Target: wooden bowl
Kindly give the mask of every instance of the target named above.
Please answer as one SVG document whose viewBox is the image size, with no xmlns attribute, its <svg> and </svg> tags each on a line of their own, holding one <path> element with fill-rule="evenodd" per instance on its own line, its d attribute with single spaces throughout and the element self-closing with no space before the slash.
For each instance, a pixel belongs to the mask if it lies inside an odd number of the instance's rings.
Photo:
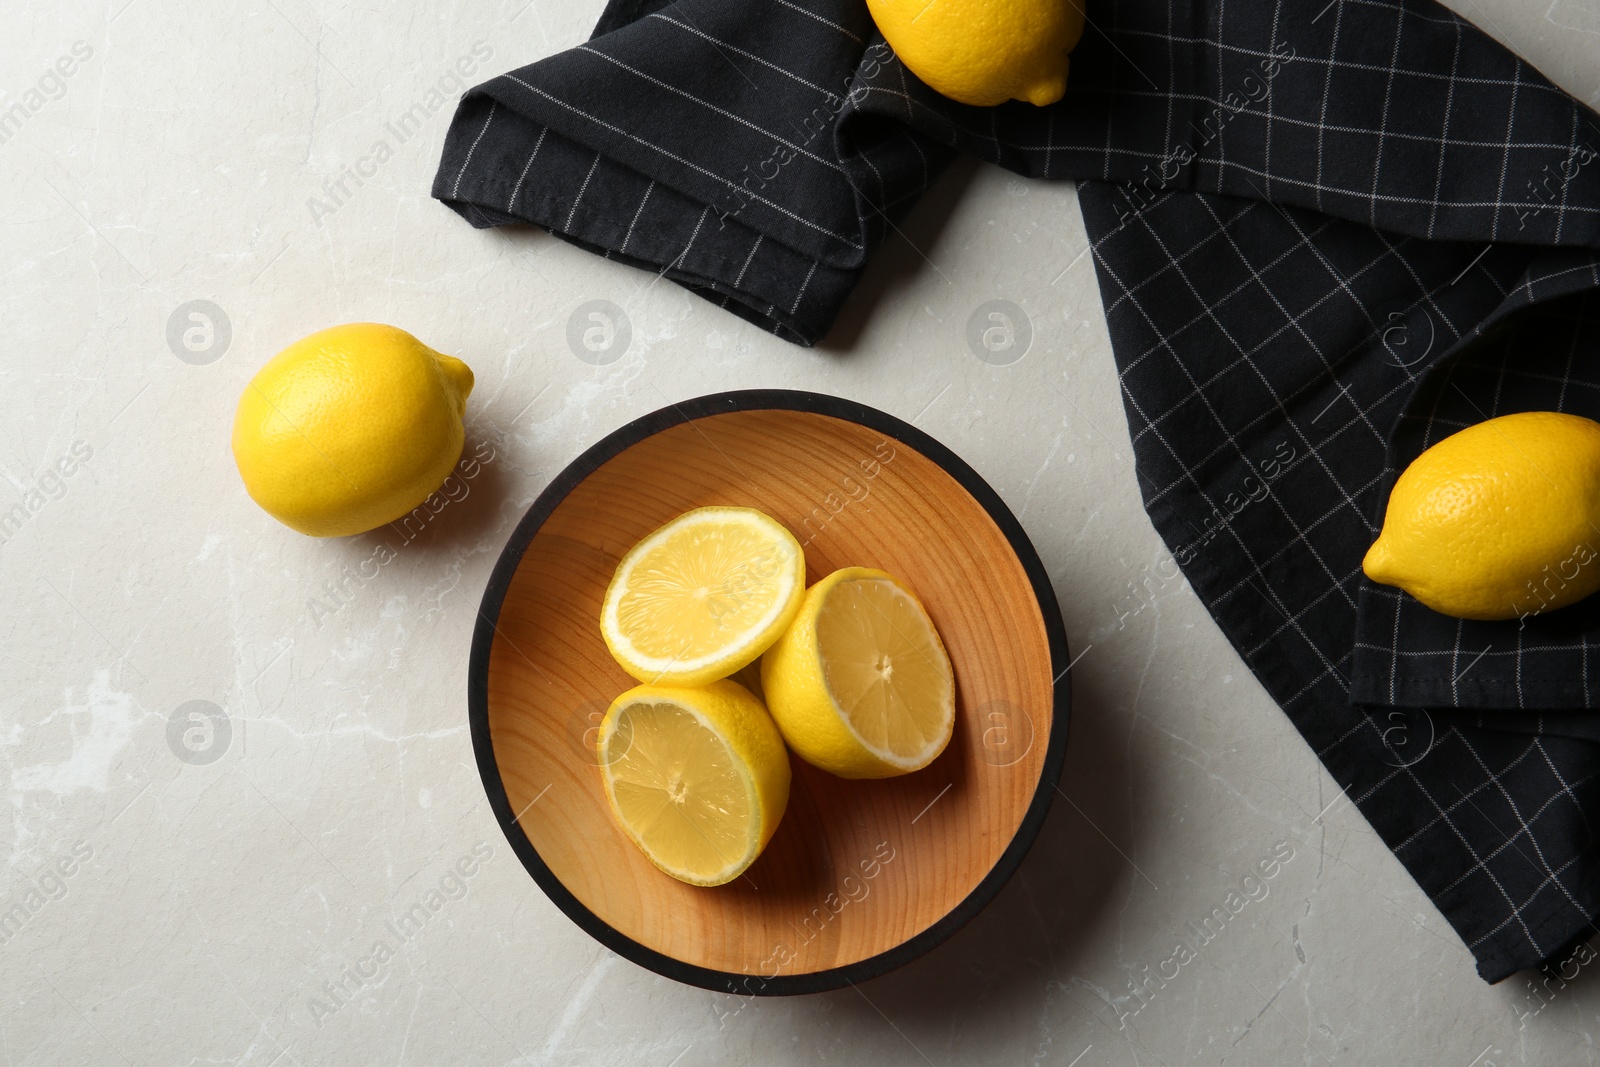
<svg viewBox="0 0 1600 1067">
<path fill-rule="evenodd" d="M 630 423 L 587 450 L 550 484 L 515 530 L 489 581 L 472 645 L 469 697 L 473 744 L 489 802 L 512 847 L 540 887 L 577 924 L 619 955 L 676 980 L 724 992 L 773 995 L 822 991 L 877 976 L 931 949 L 976 915 L 1015 871 L 1046 817 L 1064 754 L 1070 693 L 1067 644 L 1050 581 L 1022 527 L 991 488 L 953 453 L 904 421 L 847 400 L 802 392 L 746 390 L 674 404 Z M 615 825 L 606 803 L 592 742 L 605 707 L 635 682 L 610 658 L 597 626 L 603 594 L 621 556 L 646 534 L 686 510 L 708 504 L 757 507 L 787 525 L 804 545 L 809 583 L 847 564 L 882 568 L 906 582 L 926 605 L 950 653 L 958 689 L 955 737 L 940 758 L 919 773 L 883 780 L 848 782 L 791 757 L 795 777 L 785 817 L 766 851 L 741 879 L 714 889 L 680 884 L 652 866 Z"/>
</svg>

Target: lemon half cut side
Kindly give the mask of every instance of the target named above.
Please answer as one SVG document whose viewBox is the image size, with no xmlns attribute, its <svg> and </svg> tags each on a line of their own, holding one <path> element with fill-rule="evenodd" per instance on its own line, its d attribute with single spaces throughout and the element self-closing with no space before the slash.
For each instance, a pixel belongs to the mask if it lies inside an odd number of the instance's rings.
<svg viewBox="0 0 1600 1067">
<path fill-rule="evenodd" d="M 804 594 L 805 561 L 801 545 L 785 527 L 759 510 L 740 507 L 704 507 L 687 512 L 646 536 L 623 557 L 605 594 L 601 616 L 601 632 L 614 658 L 629 674 L 648 684 L 695 686 L 728 676 L 755 660 L 790 626 Z"/>
<path fill-rule="evenodd" d="M 607 799 L 618 824 L 656 867 L 682 882 L 714 887 L 736 879 L 756 860 L 774 833 L 786 808 L 791 778 L 787 750 L 767 711 L 746 688 L 723 679 L 699 688 L 640 686 L 626 692 L 612 704 L 601 725 L 597 746 Z"/>
<path fill-rule="evenodd" d="M 881 570 L 853 567 L 833 572 L 808 590 L 795 622 L 762 659 L 762 686 L 773 717 L 793 751 L 814 765 L 846 778 L 880 778 L 908 773 L 927 766 L 944 751 L 954 731 L 955 679 L 948 655 L 927 611 L 906 586 Z"/>
</svg>

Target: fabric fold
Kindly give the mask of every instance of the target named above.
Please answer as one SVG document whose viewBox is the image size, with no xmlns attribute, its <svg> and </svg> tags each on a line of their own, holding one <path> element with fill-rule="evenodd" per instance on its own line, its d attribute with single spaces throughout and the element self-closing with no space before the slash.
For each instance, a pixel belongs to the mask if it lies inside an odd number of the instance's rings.
<svg viewBox="0 0 1600 1067">
<path fill-rule="evenodd" d="M 433 193 L 478 227 L 526 221 L 608 256 L 656 271 L 787 339 L 809 345 L 825 334 L 873 249 L 954 155 L 897 123 L 856 122 L 841 146 L 842 111 L 863 78 L 878 74 L 885 49 L 860 5 L 836 4 L 823 13 L 794 4 L 739 5 L 687 0 L 630 9 L 638 18 L 580 46 L 482 85 L 464 97 L 448 137 Z"/>
</svg>

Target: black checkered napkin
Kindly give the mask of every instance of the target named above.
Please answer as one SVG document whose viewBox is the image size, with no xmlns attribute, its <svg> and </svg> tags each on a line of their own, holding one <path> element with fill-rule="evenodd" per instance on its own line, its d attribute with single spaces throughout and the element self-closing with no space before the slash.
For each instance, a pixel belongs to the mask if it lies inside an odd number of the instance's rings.
<svg viewBox="0 0 1600 1067">
<path fill-rule="evenodd" d="M 852 160 L 840 159 L 833 130 L 873 27 L 861 4 L 690 2 L 634 5 L 601 21 L 602 32 L 628 15 L 635 19 L 583 45 L 494 80 L 467 95 L 452 127 L 434 192 L 477 226 L 529 221 L 593 251 L 658 272 L 792 341 L 811 344 L 825 332 L 887 226 L 883 211 L 904 212 L 953 154 L 894 124 L 882 127 L 883 146 L 870 136 L 851 146 Z M 859 186 L 865 171 L 872 194 L 895 191 L 869 205 Z"/>
<path fill-rule="evenodd" d="M 1458 623 L 1364 579 L 1359 568 L 1397 471 L 1442 435 L 1493 415 L 1538 408 L 1600 416 L 1600 119 L 1458 16 L 1427 0 L 1091 0 L 1066 99 L 1051 107 L 964 108 L 923 87 L 883 44 L 858 0 L 615 0 L 589 43 L 500 77 L 465 96 L 446 143 L 433 193 L 476 226 L 529 222 L 603 255 L 658 272 L 791 341 L 811 345 L 825 334 L 871 253 L 958 151 L 1035 178 L 1076 179 L 1119 371 L 1141 489 L 1157 529 L 1235 647 L 1470 948 L 1489 981 L 1542 961 L 1595 930 L 1600 870 L 1587 815 L 1600 811 L 1600 728 L 1586 712 L 1600 683 L 1600 603 L 1508 623 Z"/>
</svg>

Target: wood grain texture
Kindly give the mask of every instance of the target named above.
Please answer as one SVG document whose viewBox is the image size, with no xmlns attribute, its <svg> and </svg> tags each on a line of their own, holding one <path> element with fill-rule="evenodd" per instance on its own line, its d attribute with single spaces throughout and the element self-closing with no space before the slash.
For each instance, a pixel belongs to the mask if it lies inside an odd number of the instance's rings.
<svg viewBox="0 0 1600 1067">
<path fill-rule="evenodd" d="M 1039 784 L 1052 718 L 1051 652 L 1035 590 L 1005 536 L 981 505 L 933 460 L 870 428 L 826 415 L 794 410 L 741 410 L 679 424 L 635 443 L 594 471 L 559 504 L 528 545 L 500 608 L 487 676 L 489 737 L 511 809 L 539 857 L 580 903 L 622 935 L 677 960 L 738 975 L 806 974 L 848 965 L 894 948 L 941 919 L 973 891 L 1011 842 Z M 610 657 L 597 628 L 602 597 L 618 561 L 640 538 L 686 510 L 708 504 L 757 507 L 787 525 L 805 546 L 808 583 L 848 564 L 882 568 L 906 582 L 926 605 L 949 651 L 958 688 L 955 737 L 942 757 L 920 772 L 888 780 L 846 782 L 791 757 L 795 773 L 788 810 L 768 849 L 744 877 L 717 889 L 686 886 L 658 871 L 627 840 L 610 816 L 591 745 L 606 704 L 635 683 Z"/>
</svg>

